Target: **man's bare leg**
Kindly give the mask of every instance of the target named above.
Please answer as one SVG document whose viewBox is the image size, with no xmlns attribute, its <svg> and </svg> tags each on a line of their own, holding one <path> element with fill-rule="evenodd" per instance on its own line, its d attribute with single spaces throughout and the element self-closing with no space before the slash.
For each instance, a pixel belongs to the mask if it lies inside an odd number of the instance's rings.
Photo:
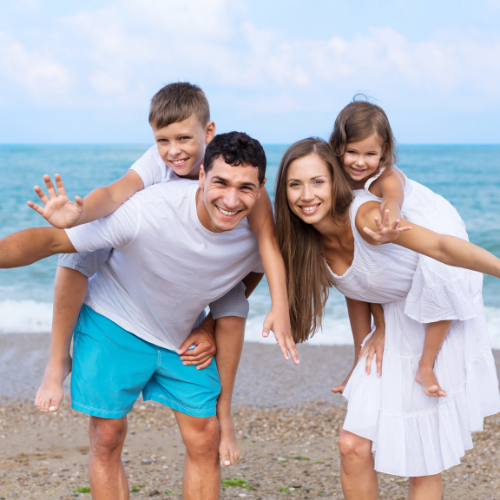
<svg viewBox="0 0 500 500">
<path fill-rule="evenodd" d="M 410 484 L 408 500 L 441 500 L 442 496 L 442 483 L 441 474 L 421 477 L 414 477 L 410 478 Z"/>
<path fill-rule="evenodd" d="M 366 439 L 347 431 L 343 430 L 340 435 L 338 443 L 341 457 L 341 482 L 344 496 L 346 500 L 376 500 L 378 497 L 378 482 L 376 473 L 374 469 L 374 462 L 372 452 L 372 442 Z"/>
<path fill-rule="evenodd" d="M 219 318 L 216 323 L 215 334 L 217 349 L 216 356 L 216 360 L 221 383 L 221 391 L 217 403 L 217 416 L 219 420 L 220 430 L 220 439 L 219 452 L 222 464 L 226 466 L 233 464 L 240 458 L 240 449 L 237 441 L 234 427 L 230 412 L 235 379 L 241 355 L 244 339 L 245 324 L 246 320 L 243 318 L 232 316 Z"/>
<path fill-rule="evenodd" d="M 89 466 L 89 473 L 90 487 L 93 500 L 129 500 L 129 486 L 121 459 L 121 454 L 127 431 L 127 418 L 115 419 L 105 419 L 97 417 L 90 417 L 89 430 L 90 443 Z"/>
<path fill-rule="evenodd" d="M 426 329 L 423 352 L 421 357 L 416 375 L 416 381 L 422 384 L 424 392 L 427 396 L 434 397 L 446 397 L 447 394 L 441 387 L 434 372 L 434 364 L 438 354 L 447 335 L 452 322 L 451 320 L 444 320 L 427 324 Z"/>
<path fill-rule="evenodd" d="M 70 345 L 74 329 L 87 292 L 88 278 L 80 272 L 70 268 L 58 267 L 57 269 L 54 290 L 54 302 L 52 332 L 49 359 L 41 385 L 36 395 L 35 404 L 42 412 L 56 412 L 63 398 L 63 382 L 72 369 L 72 363 L 70 352 Z"/>
<path fill-rule="evenodd" d="M 186 449 L 183 482 L 183 500 L 218 500 L 220 490 L 220 468 L 218 454 L 218 450 L 220 437 L 217 417 L 198 418 L 174 411 Z"/>
</svg>

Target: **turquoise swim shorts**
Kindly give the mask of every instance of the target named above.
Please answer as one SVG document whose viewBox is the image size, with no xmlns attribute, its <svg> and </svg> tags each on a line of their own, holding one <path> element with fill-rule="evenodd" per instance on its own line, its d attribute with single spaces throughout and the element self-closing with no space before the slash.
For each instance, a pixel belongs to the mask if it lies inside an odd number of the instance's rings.
<svg viewBox="0 0 500 500">
<path fill-rule="evenodd" d="M 197 417 L 208 417 L 216 414 L 216 404 L 220 389 L 220 379 L 214 359 L 206 369 L 197 370 L 195 366 L 183 365 L 179 355 L 175 352 L 144 341 L 84 304 L 81 311 L 74 334 L 73 363 L 71 386 L 72 408 L 86 414 L 109 419 L 116 419 L 125 416 L 130 410 L 142 391 L 143 400 L 154 400 L 182 413 Z"/>
</svg>

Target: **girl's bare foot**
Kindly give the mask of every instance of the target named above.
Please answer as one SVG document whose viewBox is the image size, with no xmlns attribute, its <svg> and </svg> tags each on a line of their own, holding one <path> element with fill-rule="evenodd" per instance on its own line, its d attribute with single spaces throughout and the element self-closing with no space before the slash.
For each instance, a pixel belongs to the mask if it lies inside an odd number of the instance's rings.
<svg viewBox="0 0 500 500">
<path fill-rule="evenodd" d="M 441 388 L 439 384 L 436 376 L 431 366 L 420 366 L 420 364 L 416 374 L 416 381 L 422 384 L 424 392 L 427 396 L 434 397 L 446 397 L 447 393 Z"/>
<path fill-rule="evenodd" d="M 240 457 L 240 449 L 236 437 L 234 427 L 231 416 L 223 417 L 224 418 L 219 417 L 220 431 L 220 438 L 219 453 L 221 462 L 224 466 L 228 466 L 237 462 Z"/>
<path fill-rule="evenodd" d="M 57 411 L 64 396 L 63 389 L 63 383 L 65 379 L 71 371 L 72 367 L 72 360 L 70 356 L 62 362 L 49 362 L 46 369 L 42 383 L 36 395 L 35 404 L 40 411 L 45 412 L 53 412 Z"/>
<path fill-rule="evenodd" d="M 354 365 L 344 381 L 330 390 L 334 393 L 344 394 L 343 393 L 348 382 L 356 365 Z"/>
</svg>

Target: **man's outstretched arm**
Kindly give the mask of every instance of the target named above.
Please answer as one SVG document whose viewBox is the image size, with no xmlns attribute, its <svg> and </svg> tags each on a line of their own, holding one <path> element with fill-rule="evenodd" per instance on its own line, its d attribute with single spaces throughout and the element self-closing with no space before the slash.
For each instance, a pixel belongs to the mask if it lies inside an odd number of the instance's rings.
<svg viewBox="0 0 500 500">
<path fill-rule="evenodd" d="M 64 230 L 53 228 L 31 228 L 11 234 L 0 240 L 0 268 L 10 268 L 26 266 L 55 254 L 62 253 L 76 253 L 75 248 Z"/>
</svg>

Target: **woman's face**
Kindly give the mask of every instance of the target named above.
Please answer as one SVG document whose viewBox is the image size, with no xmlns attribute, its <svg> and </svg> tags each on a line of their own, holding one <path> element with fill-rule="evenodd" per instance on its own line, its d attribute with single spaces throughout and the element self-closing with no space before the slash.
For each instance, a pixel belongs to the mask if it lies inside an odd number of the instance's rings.
<svg viewBox="0 0 500 500">
<path fill-rule="evenodd" d="M 332 181 L 330 172 L 326 163 L 317 154 L 310 154 L 310 155 L 294 160 L 290 165 L 288 169 L 287 182 L 287 197 L 290 210 L 306 223 L 314 225 L 330 214 L 332 203 Z"/>
</svg>

